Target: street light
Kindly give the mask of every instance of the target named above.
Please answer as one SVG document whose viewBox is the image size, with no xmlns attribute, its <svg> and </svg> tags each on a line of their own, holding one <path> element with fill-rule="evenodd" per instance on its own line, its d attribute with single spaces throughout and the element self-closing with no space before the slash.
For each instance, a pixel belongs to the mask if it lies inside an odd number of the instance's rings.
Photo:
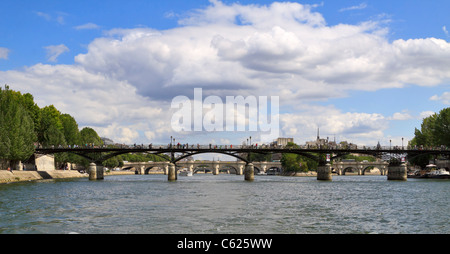
<svg viewBox="0 0 450 254">
<path fill-rule="evenodd" d="M 402 150 L 404 150 L 404 145 L 403 144 L 404 138 L 402 136 Z"/>
</svg>

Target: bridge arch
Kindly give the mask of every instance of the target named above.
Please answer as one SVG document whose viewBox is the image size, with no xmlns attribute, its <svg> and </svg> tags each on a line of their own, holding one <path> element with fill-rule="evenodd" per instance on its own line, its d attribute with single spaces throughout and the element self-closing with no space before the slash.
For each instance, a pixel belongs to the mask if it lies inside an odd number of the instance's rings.
<svg viewBox="0 0 450 254">
<path fill-rule="evenodd" d="M 247 164 L 250 163 L 248 160 L 242 157 L 235 154 L 225 152 L 210 150 L 206 151 L 198 151 L 190 153 L 188 153 L 177 158 L 172 162 L 175 163 L 181 160 L 191 156 L 202 154 L 211 153 L 222 154 L 234 157 L 247 163 Z"/>
<path fill-rule="evenodd" d="M 219 172 L 227 169 L 228 170 L 230 174 L 234 174 L 233 173 L 237 175 L 238 174 L 238 170 L 234 165 L 230 165 L 226 164 L 228 165 L 221 165 L 219 169 Z"/>
</svg>

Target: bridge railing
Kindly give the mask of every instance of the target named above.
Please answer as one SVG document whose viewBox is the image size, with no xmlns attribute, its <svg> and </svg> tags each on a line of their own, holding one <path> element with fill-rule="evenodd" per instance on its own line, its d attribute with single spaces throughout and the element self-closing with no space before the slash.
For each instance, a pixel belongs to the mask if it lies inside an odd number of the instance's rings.
<svg viewBox="0 0 450 254">
<path fill-rule="evenodd" d="M 40 149 L 129 149 L 131 150 L 140 149 L 200 149 L 204 150 L 211 149 L 230 149 L 234 150 L 239 149 L 274 149 L 287 150 L 291 149 L 302 150 L 334 150 L 343 151 L 347 150 L 374 151 L 378 150 L 389 151 L 415 150 L 419 151 L 423 150 L 430 151 L 450 151 L 450 148 L 446 146 L 404 146 L 358 146 L 354 145 L 345 147 L 339 146 L 330 146 L 326 145 L 322 146 L 313 146 L 303 145 L 295 147 L 278 146 L 268 145 L 215 145 L 211 144 L 205 145 L 195 144 L 157 145 L 159 144 L 139 145 L 128 145 L 122 144 L 97 146 L 92 144 L 78 145 L 61 145 L 43 146 L 36 143 L 35 148 Z"/>
</svg>

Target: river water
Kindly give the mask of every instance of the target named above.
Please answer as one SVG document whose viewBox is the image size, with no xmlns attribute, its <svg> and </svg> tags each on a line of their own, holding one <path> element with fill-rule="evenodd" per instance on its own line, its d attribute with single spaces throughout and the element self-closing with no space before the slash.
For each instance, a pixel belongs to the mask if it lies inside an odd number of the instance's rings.
<svg viewBox="0 0 450 254">
<path fill-rule="evenodd" d="M 0 185 L 0 233 L 46 233 L 59 234 L 78 233 L 85 234 L 114 233 L 183 234 L 196 233 L 207 234 L 279 234 L 330 233 L 334 234 L 349 233 L 367 234 L 372 233 L 428 233 L 445 234 L 450 233 L 449 210 L 450 180 L 410 179 L 406 182 L 387 181 L 386 176 L 333 176 L 333 182 L 321 182 L 308 177 L 257 176 L 254 182 L 244 182 L 244 176 L 199 174 L 192 177 L 179 177 L 177 182 L 168 182 L 165 175 L 138 175 L 108 176 L 102 181 L 90 181 L 86 179 L 62 180 L 50 180 L 35 182 Z"/>
</svg>

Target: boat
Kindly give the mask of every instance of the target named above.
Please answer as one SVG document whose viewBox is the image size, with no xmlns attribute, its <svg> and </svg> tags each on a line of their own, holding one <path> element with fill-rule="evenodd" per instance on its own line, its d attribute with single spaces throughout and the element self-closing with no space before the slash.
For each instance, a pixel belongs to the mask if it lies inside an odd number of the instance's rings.
<svg viewBox="0 0 450 254">
<path fill-rule="evenodd" d="M 267 173 L 265 172 L 258 172 L 257 175 L 261 175 L 259 176 L 263 175 L 267 175 Z"/>
<path fill-rule="evenodd" d="M 416 171 L 413 173 L 408 175 L 408 178 L 420 178 L 439 179 L 450 179 L 450 172 L 449 172 L 442 168 L 437 170 L 437 166 L 433 164 L 430 164 L 426 166 L 425 170 Z"/>
<path fill-rule="evenodd" d="M 183 169 L 179 171 L 179 175 L 182 176 L 193 176 L 193 172 L 188 170 L 189 169 Z"/>
<path fill-rule="evenodd" d="M 450 172 L 446 171 L 447 170 L 440 168 L 442 169 L 436 170 L 434 170 L 426 174 L 427 176 L 427 178 L 438 179 L 450 179 Z"/>
</svg>

